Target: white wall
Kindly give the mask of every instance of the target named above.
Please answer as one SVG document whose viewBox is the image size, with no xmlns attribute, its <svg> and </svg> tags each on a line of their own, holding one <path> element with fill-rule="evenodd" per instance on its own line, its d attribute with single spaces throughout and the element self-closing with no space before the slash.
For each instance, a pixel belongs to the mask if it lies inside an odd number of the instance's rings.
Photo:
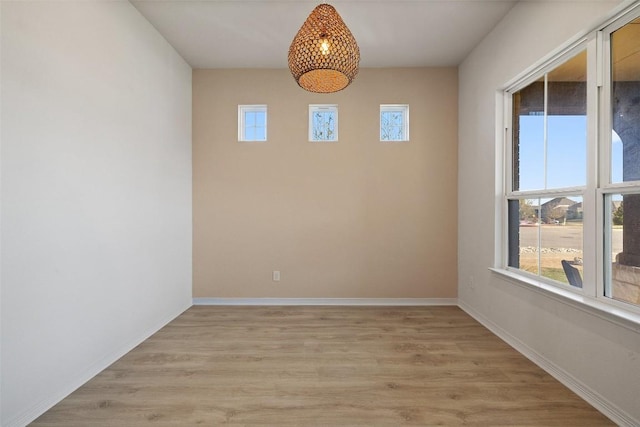
<svg viewBox="0 0 640 427">
<path fill-rule="evenodd" d="M 1 3 L 2 94 L 1 151 L 1 234 L 2 415 L 0 425 L 24 425 L 191 305 L 191 69 L 128 1 L 5 2 Z"/>
<path fill-rule="evenodd" d="M 459 300 L 462 307 L 537 358 L 584 389 L 584 393 L 601 402 L 600 409 L 620 415 L 619 421 L 640 424 L 640 337 L 638 332 L 615 324 L 503 279 L 487 270 L 494 263 L 493 252 L 494 245 L 496 152 L 495 121 L 496 90 L 576 34 L 591 27 L 598 20 L 609 13 L 619 3 L 606 1 L 588 2 L 520 2 L 464 61 L 459 70 L 459 256 Z"/>
</svg>

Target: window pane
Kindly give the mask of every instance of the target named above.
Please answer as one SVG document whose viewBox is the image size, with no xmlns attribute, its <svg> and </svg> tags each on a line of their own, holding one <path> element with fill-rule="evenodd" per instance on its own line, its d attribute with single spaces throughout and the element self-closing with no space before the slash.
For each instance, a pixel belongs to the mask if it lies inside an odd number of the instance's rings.
<svg viewBox="0 0 640 427">
<path fill-rule="evenodd" d="M 558 197 L 551 199 L 542 199 L 540 213 L 541 220 L 540 233 L 540 275 L 551 279 L 577 287 L 582 288 L 583 232 L 582 197 Z"/>
<path fill-rule="evenodd" d="M 538 189 L 544 188 L 544 91 L 544 78 L 513 94 L 513 190 L 518 191 Z"/>
<path fill-rule="evenodd" d="M 509 212 L 509 266 L 537 275 L 576 287 L 582 288 L 583 232 L 583 226 L 582 197 L 577 196 L 548 199 L 531 199 L 509 200 L 508 204 Z"/>
<path fill-rule="evenodd" d="M 613 129 L 619 138 L 619 142 L 614 138 L 612 145 L 612 182 L 631 181 L 640 180 L 640 18 L 615 31 L 611 36 L 612 90 L 612 121 Z M 616 155 L 616 144 L 622 144 L 622 160 Z M 615 174 L 620 168 L 620 162 L 622 166 L 622 174 Z"/>
<path fill-rule="evenodd" d="M 264 127 L 265 125 L 265 119 L 266 113 L 264 112 L 256 112 L 255 115 L 255 123 L 257 127 Z"/>
<path fill-rule="evenodd" d="M 405 139 L 403 133 L 403 111 L 386 111 L 381 113 L 381 139 L 384 141 L 400 141 Z"/>
<path fill-rule="evenodd" d="M 605 296 L 624 302 L 640 305 L 640 193 L 624 195 L 620 194 L 606 195 L 604 204 L 606 221 L 605 230 L 605 260 L 607 268 L 605 270 Z"/>
<path fill-rule="evenodd" d="M 381 140 L 393 140 L 393 126 L 392 113 L 387 111 L 381 113 Z"/>
<path fill-rule="evenodd" d="M 586 182 L 586 140 L 587 122 L 586 115 L 578 116 L 569 115 L 565 116 L 548 116 L 547 171 L 547 188 L 558 188 L 578 186 L 584 186 Z"/>
<path fill-rule="evenodd" d="M 539 222 L 538 218 L 539 204 L 539 200 L 535 199 L 521 199 L 519 200 L 509 200 L 509 266 L 513 267 L 539 275 L 538 251 L 539 245 Z"/>
<path fill-rule="evenodd" d="M 245 126 L 247 127 L 251 127 L 255 126 L 255 119 L 256 113 L 254 112 L 246 112 L 245 115 Z"/>
<path fill-rule="evenodd" d="M 514 154 L 519 153 L 518 158 L 514 158 L 514 169 L 520 173 L 514 173 L 514 191 L 521 191 L 539 189 L 544 189 L 544 117 L 540 115 L 531 115 L 529 116 L 520 116 L 519 121 L 520 134 L 519 138 L 518 151 L 514 150 Z"/>
<path fill-rule="evenodd" d="M 623 172 L 623 161 L 622 142 L 620 138 L 615 131 L 612 131 L 611 159 L 612 166 L 611 171 L 611 182 L 616 183 L 622 182 Z"/>
<path fill-rule="evenodd" d="M 586 105 L 587 100 L 586 87 L 587 53 L 583 51 L 550 72 L 547 77 L 547 188 L 558 188 L 576 186 L 582 186 L 586 184 L 586 156 L 587 134 Z"/>
<path fill-rule="evenodd" d="M 253 130 L 255 134 L 255 140 L 260 141 L 265 141 L 266 139 L 266 128 L 264 127 L 257 127 Z"/>
<path fill-rule="evenodd" d="M 512 187 L 514 191 L 536 190 L 582 186 L 586 185 L 586 145 L 587 141 L 586 98 L 586 52 L 583 51 L 565 62 L 530 85 L 513 94 L 513 150 L 513 178 Z"/>
<path fill-rule="evenodd" d="M 333 111 L 318 111 L 313 114 L 313 140 L 324 141 L 331 141 L 335 139 L 335 119 Z"/>
</svg>

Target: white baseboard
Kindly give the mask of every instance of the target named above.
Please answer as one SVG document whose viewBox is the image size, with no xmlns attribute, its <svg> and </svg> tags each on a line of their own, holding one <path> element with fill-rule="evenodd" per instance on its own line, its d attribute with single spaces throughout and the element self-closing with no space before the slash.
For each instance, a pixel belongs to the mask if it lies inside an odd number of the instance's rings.
<svg viewBox="0 0 640 427">
<path fill-rule="evenodd" d="M 190 307 L 186 305 L 177 312 L 162 319 L 154 326 L 148 329 L 139 337 L 124 344 L 109 354 L 94 363 L 55 394 L 47 397 L 37 402 L 21 414 L 7 422 L 6 427 L 24 427 L 33 421 L 91 379 L 155 333 Z"/>
<path fill-rule="evenodd" d="M 318 306 L 322 305 L 345 306 L 457 306 L 457 298 L 193 298 L 193 305 L 231 305 L 274 306 L 313 305 Z"/>
<path fill-rule="evenodd" d="M 640 421 L 635 419 L 622 410 L 560 367 L 528 346 L 496 324 L 473 309 L 463 301 L 458 300 L 458 306 L 472 317 L 504 341 L 563 384 L 606 416 L 619 426 L 631 427 L 640 426 Z"/>
</svg>

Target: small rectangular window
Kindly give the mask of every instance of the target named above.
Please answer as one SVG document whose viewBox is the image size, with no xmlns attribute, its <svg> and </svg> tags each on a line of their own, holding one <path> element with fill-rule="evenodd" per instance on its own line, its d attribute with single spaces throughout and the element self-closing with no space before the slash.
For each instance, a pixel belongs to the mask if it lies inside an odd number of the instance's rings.
<svg viewBox="0 0 640 427">
<path fill-rule="evenodd" d="M 238 105 L 238 141 L 255 142 L 263 142 L 267 140 L 267 105 Z"/>
<path fill-rule="evenodd" d="M 391 142 L 409 141 L 409 105 L 384 105 L 380 105 L 380 141 Z"/>
<path fill-rule="evenodd" d="M 314 142 L 334 142 L 338 141 L 338 109 L 337 105 L 309 105 L 309 141 Z"/>
</svg>

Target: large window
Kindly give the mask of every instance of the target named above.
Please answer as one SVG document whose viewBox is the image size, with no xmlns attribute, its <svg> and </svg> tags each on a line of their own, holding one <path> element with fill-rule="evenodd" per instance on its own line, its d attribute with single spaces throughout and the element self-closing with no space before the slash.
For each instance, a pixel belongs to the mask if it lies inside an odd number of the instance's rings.
<svg viewBox="0 0 640 427">
<path fill-rule="evenodd" d="M 610 123 L 607 127 L 607 149 L 610 159 L 604 171 L 605 183 L 602 193 L 604 224 L 604 295 L 615 300 L 640 305 L 640 17 L 612 31 L 608 39 L 610 49 L 609 53 L 607 99 Z"/>
<path fill-rule="evenodd" d="M 615 22 L 592 33 L 504 92 L 508 119 L 505 124 L 506 154 L 505 195 L 503 209 L 505 213 L 505 251 L 502 265 L 512 272 L 637 312 L 640 304 L 640 7 L 632 7 L 632 11 L 622 14 Z"/>
<path fill-rule="evenodd" d="M 587 53 L 583 48 L 523 88 L 513 92 L 511 97 L 512 115 L 511 186 L 508 199 L 510 240 L 508 266 L 576 287 L 582 287 L 581 274 L 583 266 L 583 193 L 586 183 L 587 117 L 586 79 L 587 75 Z"/>
</svg>

